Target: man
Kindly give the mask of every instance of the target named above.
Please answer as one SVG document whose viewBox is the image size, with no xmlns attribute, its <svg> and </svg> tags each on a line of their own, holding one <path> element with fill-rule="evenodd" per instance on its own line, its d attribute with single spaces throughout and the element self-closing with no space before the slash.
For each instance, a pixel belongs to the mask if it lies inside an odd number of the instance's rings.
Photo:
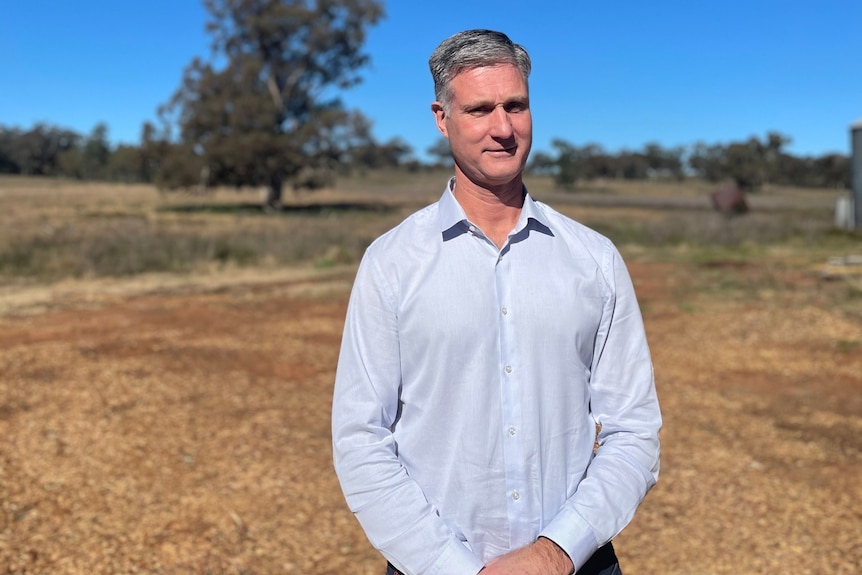
<svg viewBox="0 0 862 575">
<path fill-rule="evenodd" d="M 528 87 L 531 62 L 525 50 L 497 31 L 472 30 L 447 38 L 429 59 L 437 99 L 431 106 L 439 131 L 449 140 L 456 171 L 438 202 L 418 212 L 375 241 L 363 257 L 351 296 L 336 379 L 332 418 L 335 467 L 347 501 L 371 541 L 390 562 L 388 573 L 462 575 L 602 573 L 620 573 L 610 540 L 626 526 L 658 475 L 660 415 L 643 326 L 631 281 L 618 252 L 607 239 L 531 198 L 521 180 L 531 145 L 532 125 Z"/>
</svg>

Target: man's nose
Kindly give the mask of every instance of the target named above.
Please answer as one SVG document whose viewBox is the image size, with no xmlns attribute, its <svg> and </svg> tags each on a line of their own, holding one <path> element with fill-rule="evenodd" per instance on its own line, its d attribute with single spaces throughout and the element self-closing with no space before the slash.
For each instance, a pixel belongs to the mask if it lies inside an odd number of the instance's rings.
<svg viewBox="0 0 862 575">
<path fill-rule="evenodd" d="M 496 107 L 491 116 L 490 136 L 497 138 L 507 138 L 513 136 L 513 131 L 511 119 L 509 114 L 503 107 Z"/>
</svg>

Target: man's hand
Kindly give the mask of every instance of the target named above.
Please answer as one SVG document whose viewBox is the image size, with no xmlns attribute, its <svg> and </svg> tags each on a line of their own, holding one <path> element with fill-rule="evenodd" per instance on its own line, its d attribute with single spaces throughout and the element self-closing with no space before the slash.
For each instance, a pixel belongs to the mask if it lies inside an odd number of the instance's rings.
<svg viewBox="0 0 862 575">
<path fill-rule="evenodd" d="M 566 553 L 549 539 L 540 536 L 534 543 L 511 552 L 489 562 L 481 572 L 482 575 L 571 575 L 574 571 L 573 563 Z"/>
</svg>

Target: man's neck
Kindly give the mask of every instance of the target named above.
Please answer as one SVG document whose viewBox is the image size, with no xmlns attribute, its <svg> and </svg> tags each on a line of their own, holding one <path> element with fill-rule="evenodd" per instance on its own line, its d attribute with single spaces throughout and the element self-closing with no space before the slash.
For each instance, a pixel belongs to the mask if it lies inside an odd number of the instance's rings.
<svg viewBox="0 0 862 575">
<path fill-rule="evenodd" d="M 498 248 L 502 248 L 519 219 L 524 200 L 524 194 L 522 180 L 518 178 L 504 185 L 495 187 L 483 187 L 476 184 L 463 177 L 456 177 L 452 193 L 464 211 L 470 221 L 477 225 L 495 244 Z"/>
</svg>

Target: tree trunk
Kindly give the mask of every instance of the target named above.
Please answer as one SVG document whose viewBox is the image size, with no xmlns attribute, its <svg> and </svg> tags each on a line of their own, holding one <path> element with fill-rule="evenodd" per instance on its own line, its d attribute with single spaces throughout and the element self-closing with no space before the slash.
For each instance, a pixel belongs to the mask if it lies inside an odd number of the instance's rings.
<svg viewBox="0 0 862 575">
<path fill-rule="evenodd" d="M 282 207 L 282 197 L 283 183 L 281 175 L 277 174 L 273 174 L 270 179 L 270 184 L 264 206 L 265 211 L 281 211 Z"/>
</svg>

